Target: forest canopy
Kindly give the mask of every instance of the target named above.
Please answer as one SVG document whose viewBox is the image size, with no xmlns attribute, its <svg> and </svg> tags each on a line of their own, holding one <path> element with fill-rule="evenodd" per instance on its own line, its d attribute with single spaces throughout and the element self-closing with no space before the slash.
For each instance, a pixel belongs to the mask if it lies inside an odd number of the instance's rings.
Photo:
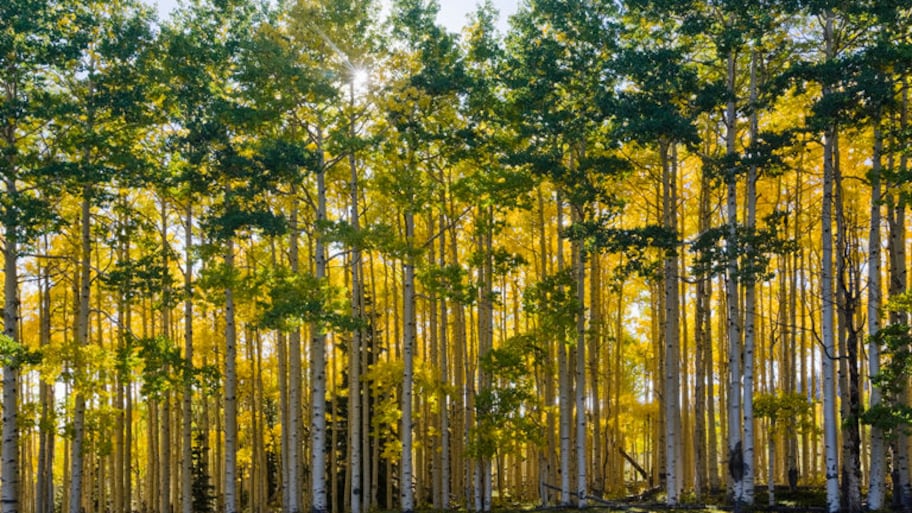
<svg viewBox="0 0 912 513">
<path fill-rule="evenodd" d="M 825 490 L 827 512 L 912 508 L 910 370 L 912 366 L 906 211 L 910 200 L 912 9 L 905 1 L 524 0 L 501 32 L 491 0 L 481 3 L 458 34 L 438 25 L 436 0 L 287 0 L 188 0 L 164 20 L 139 0 L 4 0 L 0 5 L 0 214 L 4 288 L 0 363 L 3 369 L 0 513 L 352 512 L 419 509 L 480 511 L 523 505 L 582 507 L 647 497 L 677 504 L 775 505 L 777 492 L 807 487 Z"/>
</svg>

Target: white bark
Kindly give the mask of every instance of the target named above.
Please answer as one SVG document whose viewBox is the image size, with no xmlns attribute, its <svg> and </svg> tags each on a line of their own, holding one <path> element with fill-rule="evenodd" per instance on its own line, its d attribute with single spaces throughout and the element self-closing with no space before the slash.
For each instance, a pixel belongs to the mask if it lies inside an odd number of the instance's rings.
<svg viewBox="0 0 912 513">
<path fill-rule="evenodd" d="M 403 312 L 404 316 L 403 345 L 403 359 L 404 367 L 401 404 L 402 413 L 400 430 L 402 449 L 400 465 L 400 508 L 403 513 L 412 513 L 415 507 L 413 490 L 412 437 L 412 407 L 414 360 L 414 353 L 416 334 L 415 303 L 415 280 L 414 257 L 408 254 L 403 263 Z M 405 214 L 405 235 L 407 243 L 411 248 L 414 235 L 414 214 L 407 210 Z"/>
<path fill-rule="evenodd" d="M 238 495 L 237 484 L 238 480 L 237 457 L 238 440 L 237 435 L 237 378 L 235 306 L 232 287 L 228 286 L 225 291 L 225 375 L 224 396 L 225 434 L 224 457 L 225 461 L 223 491 L 224 489 L 224 507 L 226 513 L 238 513 Z M 234 241 L 229 238 L 224 259 L 226 268 L 230 273 L 234 268 Z"/>
<path fill-rule="evenodd" d="M 351 513 L 361 513 L 363 496 L 362 479 L 362 455 L 361 448 L 362 428 L 361 373 L 362 329 L 356 326 L 352 333 L 351 347 L 349 353 L 349 414 L 348 418 L 349 436 L 348 445 L 350 453 L 350 503 Z M 351 310 L 353 318 L 357 321 L 362 318 L 362 308 L 361 249 L 356 242 L 352 248 L 350 265 L 351 271 Z M 349 194 L 350 198 L 350 222 L 352 230 L 356 233 L 360 231 L 358 175 L 357 163 L 354 153 L 349 153 L 348 158 L 350 170 Z M 349 130 L 350 136 L 354 136 L 354 122 L 352 119 Z M 353 104 L 353 84 L 350 84 L 350 98 Z"/>
<path fill-rule="evenodd" d="M 586 460 L 586 426 L 585 393 L 586 382 L 585 369 L 586 364 L 585 355 L 585 310 L 584 306 L 585 290 L 585 268 L 581 243 L 575 241 L 576 249 L 575 261 L 577 276 L 577 298 L 579 311 L 577 312 L 576 329 L 577 340 L 576 349 L 575 396 L 576 422 L 576 430 L 577 506 L 581 509 L 586 507 L 587 483 Z"/>
<path fill-rule="evenodd" d="M 869 342 L 868 349 L 869 376 L 877 376 L 880 372 L 880 345 L 872 339 L 880 330 L 880 311 L 882 302 L 881 255 L 881 199 L 882 195 L 881 180 L 883 132 L 877 125 L 874 133 L 873 165 L 871 175 L 870 226 L 868 248 L 868 305 L 867 309 Z M 876 426 L 872 426 L 870 433 L 870 471 L 868 495 L 868 508 L 873 511 L 880 510 L 883 506 L 885 492 L 886 456 L 884 436 L 882 430 Z M 880 404 L 882 397 L 880 387 L 871 384 L 870 407 L 874 407 Z"/>
<path fill-rule="evenodd" d="M 479 270 L 479 280 L 482 285 L 480 292 L 478 311 L 479 355 L 489 354 L 493 348 L 494 326 L 493 281 L 493 207 L 489 205 L 479 212 L 489 226 L 479 236 L 479 243 L 483 250 L 484 258 Z M 492 459 L 495 455 L 486 455 L 479 459 L 480 470 L 479 474 L 482 480 L 480 491 L 481 495 L 481 511 L 486 512 L 491 510 L 492 470 Z M 486 389 L 492 386 L 491 376 L 479 366 L 479 382 L 482 389 Z"/>
<path fill-rule="evenodd" d="M 0 456 L 2 460 L 2 482 L 0 482 L 0 500 L 2 513 L 17 513 L 19 509 L 19 464 L 18 403 L 19 371 L 17 362 L 9 362 L 3 369 L 3 379 L 2 448 Z M 3 255 L 4 259 L 4 285 L 3 334 L 11 340 L 17 340 L 19 306 L 18 301 L 18 252 L 16 226 L 11 223 L 5 226 Z M 11 176 L 6 178 L 6 194 L 10 197 L 16 197 L 16 184 Z"/>
<path fill-rule="evenodd" d="M 745 285 L 744 337 L 743 356 L 743 396 L 742 403 L 743 425 L 743 449 L 744 475 L 742 493 L 742 501 L 749 506 L 754 504 L 754 417 L 753 413 L 755 326 L 757 300 L 756 295 L 756 276 L 751 276 Z M 759 133 L 757 108 L 758 87 L 757 80 L 758 51 L 752 52 L 750 71 L 750 96 L 751 110 L 749 126 L 751 144 L 757 143 Z M 748 230 L 754 230 L 756 226 L 756 205 L 757 201 L 756 186 L 758 178 L 757 164 L 751 164 L 748 171 L 746 196 L 747 206 L 747 217 L 746 222 Z M 746 252 L 751 253 L 757 248 L 748 247 Z"/>
<path fill-rule="evenodd" d="M 192 250 L 193 242 L 192 232 L 193 210 L 191 200 L 188 196 L 184 217 L 185 240 L 184 242 L 186 257 L 184 265 L 184 290 L 185 294 L 184 311 L 184 358 L 189 368 L 193 366 L 193 289 Z M 181 480 L 182 487 L 181 506 L 182 513 L 192 513 L 192 478 L 191 474 L 192 452 L 192 397 L 193 393 L 192 382 L 188 376 L 184 376 L 182 403 L 182 447 Z"/>
<path fill-rule="evenodd" d="M 88 345 L 90 301 L 91 237 L 90 202 L 91 192 L 90 187 L 84 187 L 81 205 L 81 256 L 79 276 L 79 293 L 76 326 L 76 343 L 80 348 Z M 71 443 L 71 474 L 69 504 L 69 513 L 81 513 L 82 493 L 84 476 L 83 471 L 83 449 L 85 433 L 85 397 L 81 390 L 77 390 L 74 399 L 73 428 L 73 439 Z"/>
<path fill-rule="evenodd" d="M 164 422 L 160 423 L 162 428 L 159 461 L 160 469 L 160 503 L 159 510 L 163 513 L 171 513 L 171 469 L 172 465 L 171 410 L 171 390 L 165 390 L 162 398 Z M 170 346 L 172 342 L 170 297 L 171 293 L 170 281 L 165 280 L 161 292 L 163 303 L 161 310 L 161 316 L 162 334 Z M 167 248 L 167 210 L 166 203 L 162 200 L 161 211 L 161 248 Z M 162 251 L 162 264 L 164 269 L 169 269 L 170 263 L 167 251 Z M 171 372 L 169 365 L 165 372 Z"/>
<path fill-rule="evenodd" d="M 312 390 L 311 409 L 311 431 L 310 435 L 311 445 L 311 513 L 328 512 L 326 464 L 327 460 L 326 447 L 326 360 L 325 353 L 326 335 L 319 323 L 314 323 L 312 327 L 311 350 L 311 386 Z M 323 223 L 326 219 L 326 198 L 325 169 L 321 161 L 317 169 L 317 208 L 316 223 Z M 326 250 L 322 235 L 318 233 L 316 237 L 315 250 L 315 276 L 320 283 L 327 277 Z M 318 151 L 322 151 L 322 141 L 317 143 Z"/>
<path fill-rule="evenodd" d="M 567 342 L 562 335 L 557 339 L 559 382 L 559 429 L 561 492 L 560 499 L 560 506 L 566 506 L 570 504 L 570 431 L 571 417 L 570 380 L 568 358 L 566 346 Z M 558 194 L 557 203 L 557 224 L 559 230 L 563 230 L 563 202 Z M 558 269 L 563 271 L 563 243 L 559 239 L 557 253 Z"/>
<path fill-rule="evenodd" d="M 731 176 L 727 176 L 727 197 L 726 206 L 728 221 L 728 237 L 726 273 L 725 278 L 727 313 L 728 357 L 729 383 L 727 426 L 728 430 L 728 463 L 734 501 L 739 504 L 743 499 L 743 477 L 744 473 L 741 431 L 741 348 L 739 314 L 737 235 L 737 201 L 736 178 L 734 170 L 730 170 Z M 736 57 L 733 51 L 728 56 L 728 89 L 730 97 L 728 102 L 726 119 L 727 131 L 726 137 L 727 153 L 730 158 L 735 156 L 736 118 L 735 89 Z"/>
<path fill-rule="evenodd" d="M 666 503 L 670 506 L 678 505 L 680 482 L 679 467 L 679 447 L 684 441 L 680 439 L 679 426 L 680 409 L 679 402 L 679 303 L 678 260 L 675 254 L 667 254 L 664 259 L 664 297 L 665 309 L 664 342 L 665 346 L 664 373 L 664 395 L 663 399 L 665 424 L 664 428 L 665 440 Z M 663 169 L 663 222 L 665 229 L 677 234 L 676 189 L 676 172 L 669 158 L 669 143 L 661 143 L 660 155 Z"/>
<path fill-rule="evenodd" d="M 834 377 L 835 351 L 833 268 L 833 220 L 832 216 L 834 187 L 834 129 L 831 125 L 825 134 L 824 151 L 824 188 L 822 212 L 822 249 L 821 282 L 822 305 L 821 334 L 824 353 L 822 357 L 824 433 L 825 449 L 825 474 L 828 512 L 833 513 L 839 511 L 840 503 L 837 465 L 838 461 L 837 452 L 838 448 L 836 404 Z M 826 12 L 825 35 L 827 58 L 833 57 L 833 12 Z"/>
<path fill-rule="evenodd" d="M 301 447 L 301 427 L 303 420 L 302 395 L 302 346 L 300 329 L 295 327 L 289 335 L 288 365 L 289 375 L 288 380 L 287 445 L 285 452 L 287 471 L 286 482 L 289 489 L 285 492 L 286 506 L 286 513 L 300 513 L 302 492 L 301 479 L 302 462 Z M 299 238 L 297 191 L 296 187 L 292 186 L 292 204 L 290 216 L 289 263 L 292 274 L 297 274 L 299 270 L 299 250 L 298 246 Z"/>
<path fill-rule="evenodd" d="M 441 382 L 446 386 L 442 387 L 440 410 L 441 447 L 441 507 L 446 510 L 450 508 L 450 489 L 451 469 L 449 422 L 449 396 L 447 390 L 449 389 L 448 348 L 448 301 L 440 301 L 440 324 L 439 328 L 440 354 L 440 364 Z M 441 215 L 439 221 L 440 243 L 439 266 L 443 268 L 447 265 L 445 237 L 447 225 L 445 216 Z M 446 192 L 441 192 L 442 197 Z"/>
<path fill-rule="evenodd" d="M 3 440 L 0 455 L 2 462 L 2 471 L 0 475 L 0 510 L 4 513 L 15 513 L 19 510 L 18 405 L 18 370 L 15 365 L 6 365 L 3 371 L 3 397 L 2 434 Z M 19 252 L 17 231 L 19 227 L 13 216 L 7 216 L 4 225 L 3 249 L 4 269 L 3 334 L 13 340 L 17 340 L 19 308 L 18 279 L 18 262 Z M 14 204 L 19 195 L 16 182 L 17 169 L 16 152 L 11 150 L 5 154 L 6 168 L 3 182 L 5 195 Z M 14 121 L 11 120 L 3 126 L 4 148 L 15 149 L 17 137 Z M 4 103 L 11 104 L 18 84 L 6 82 Z M 17 70 L 14 59 L 8 70 L 14 77 Z"/>
</svg>

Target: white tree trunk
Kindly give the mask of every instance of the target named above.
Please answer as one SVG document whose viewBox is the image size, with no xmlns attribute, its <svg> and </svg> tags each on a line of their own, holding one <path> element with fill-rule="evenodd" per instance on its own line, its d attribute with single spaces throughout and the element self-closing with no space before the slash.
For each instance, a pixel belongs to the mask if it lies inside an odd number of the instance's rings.
<svg viewBox="0 0 912 513">
<path fill-rule="evenodd" d="M 439 328 L 440 352 L 440 365 L 441 381 L 444 385 L 441 392 L 440 417 L 441 441 L 441 507 L 445 510 L 450 509 L 450 492 L 451 466 L 449 423 L 449 401 L 448 330 L 448 300 L 440 301 L 440 324 Z M 445 237 L 447 226 L 446 216 L 441 215 L 439 219 L 440 245 L 439 264 L 442 269 L 447 265 Z M 445 192 L 441 192 L 441 204 L 445 204 Z M 447 183 L 442 179 L 440 183 Z"/>
<path fill-rule="evenodd" d="M 875 127 L 871 179 L 870 222 L 868 249 L 868 304 L 867 308 L 869 341 L 868 348 L 869 376 L 877 376 L 880 372 L 880 345 L 872 339 L 879 331 L 882 300 L 881 257 L 881 204 L 882 196 L 881 181 L 883 134 L 877 119 Z M 885 492 L 886 455 L 883 431 L 878 426 L 872 426 L 870 433 L 870 471 L 868 495 L 868 508 L 873 511 L 882 510 Z M 871 384 L 870 408 L 879 405 L 882 397 L 880 387 Z"/>
<path fill-rule="evenodd" d="M 193 263 L 192 254 L 193 240 L 192 233 L 193 211 L 191 200 L 188 196 L 184 216 L 185 241 L 184 286 L 185 299 L 184 306 L 184 358 L 188 367 L 192 370 L 193 362 Z M 182 409 L 182 446 L 181 479 L 182 486 L 181 507 L 182 513 L 192 513 L 192 480 L 191 471 L 192 449 L 192 400 L 193 390 L 191 378 L 185 375 L 183 384 Z"/>
<path fill-rule="evenodd" d="M 833 220 L 832 216 L 834 187 L 834 127 L 827 128 L 824 145 L 824 189 L 822 211 L 822 249 L 821 282 L 822 305 L 821 334 L 824 353 L 822 357 L 824 433 L 825 449 L 825 474 L 828 512 L 833 513 L 839 511 L 840 503 L 837 465 L 838 461 L 837 453 L 838 447 L 835 387 L 834 381 L 835 345 L 833 275 Z M 834 22 L 832 12 L 826 12 L 825 33 L 827 59 L 831 58 L 834 52 L 833 48 Z"/>
<path fill-rule="evenodd" d="M 286 506 L 286 513 L 301 513 L 302 481 L 301 426 L 303 422 L 302 391 L 302 345 L 300 328 L 295 327 L 288 337 L 289 348 L 288 353 L 288 392 L 287 433 L 285 453 L 287 469 L 287 475 L 285 480 L 289 489 L 285 492 Z M 289 254 L 289 264 L 292 274 L 296 274 L 300 271 L 299 258 L 299 238 L 297 188 L 293 185 L 291 189 L 292 203 L 290 215 Z"/>
<path fill-rule="evenodd" d="M 573 257 L 576 274 L 576 295 L 578 303 L 578 310 L 576 316 L 576 359 L 575 382 L 576 436 L 576 459 L 577 481 L 576 485 L 577 499 L 577 506 L 581 509 L 586 507 L 587 482 L 586 461 L 586 422 L 585 399 L 586 378 L 585 373 L 586 360 L 585 343 L 585 269 L 582 243 L 574 240 Z M 580 219 L 578 213 L 576 219 Z"/>
<path fill-rule="evenodd" d="M 570 502 L 570 443 L 571 421 L 570 379 L 568 358 L 566 346 L 567 342 L 562 335 L 557 339 L 558 359 L 559 385 L 558 395 L 559 411 L 560 475 L 561 479 L 560 490 L 560 506 L 568 506 Z M 564 229 L 563 222 L 563 203 L 559 193 L 556 200 L 557 216 L 557 226 L 560 234 Z M 559 271 L 564 269 L 563 243 L 559 236 L 557 247 L 557 267 Z"/>
<path fill-rule="evenodd" d="M 171 411 L 171 391 L 166 389 L 162 396 L 164 422 L 161 423 L 161 438 L 163 442 L 160 446 L 159 462 L 160 468 L 160 513 L 172 513 L 171 506 L 171 483 L 172 451 L 171 424 L 172 420 Z M 161 292 L 163 304 L 160 310 L 161 314 L 161 332 L 170 347 L 172 343 L 171 309 L 170 304 L 171 288 L 169 280 L 164 280 Z M 161 209 L 161 248 L 167 248 L 167 210 L 166 203 L 162 200 Z M 168 251 L 164 250 L 162 254 L 162 264 L 164 269 L 170 269 L 170 261 Z M 167 365 L 165 371 L 170 373 L 171 367 Z"/>
<path fill-rule="evenodd" d="M 19 509 L 19 462 L 18 405 L 19 371 L 17 362 L 10 362 L 3 370 L 2 450 L 0 456 L 2 460 L 2 484 L 0 484 L 1 513 L 17 513 Z M 3 334 L 11 340 L 17 340 L 18 324 L 18 253 L 16 227 L 8 224 L 5 226 L 4 249 L 4 287 Z M 15 196 L 15 182 L 11 179 L 6 179 L 6 194 Z"/>
<path fill-rule="evenodd" d="M 744 475 L 742 493 L 743 502 L 750 507 L 754 502 L 754 459 L 754 417 L 753 413 L 755 324 L 757 302 L 756 295 L 756 276 L 750 276 L 745 285 L 744 337 L 743 356 L 743 396 L 742 403 L 743 425 L 743 449 Z M 759 135 L 757 108 L 758 93 L 757 72 L 759 53 L 755 50 L 752 54 L 750 69 L 750 101 L 751 105 L 750 124 L 750 140 L 752 145 L 758 142 Z M 747 216 L 746 223 L 749 232 L 756 228 L 756 207 L 757 199 L 756 188 L 758 177 L 757 164 L 751 164 L 748 171 L 746 196 L 747 206 Z M 751 254 L 757 248 L 747 247 L 746 251 Z"/>
<path fill-rule="evenodd" d="M 728 463 L 733 499 L 737 503 L 743 502 L 743 489 L 744 463 L 741 433 L 741 349 L 739 315 L 737 232 L 737 181 L 734 170 L 730 170 L 727 179 L 727 197 L 726 206 L 728 221 L 728 241 L 726 251 L 727 262 L 725 280 L 727 312 L 728 356 L 729 384 L 727 425 L 728 431 Z M 728 89 L 730 97 L 727 106 L 726 124 L 727 128 L 726 140 L 727 146 L 727 155 L 731 158 L 735 157 L 736 119 L 735 80 L 736 68 L 736 57 L 733 51 L 728 56 Z"/>
<path fill-rule="evenodd" d="M 484 257 L 479 272 L 479 281 L 482 285 L 480 292 L 478 311 L 478 356 L 488 355 L 493 348 L 494 329 L 493 274 L 493 206 L 489 205 L 479 211 L 479 215 L 486 220 L 487 227 L 479 236 L 479 242 L 483 250 Z M 480 512 L 489 512 L 491 508 L 492 472 L 492 459 L 495 455 L 485 455 L 479 458 L 479 474 L 482 480 L 480 491 L 482 500 Z M 478 381 L 482 389 L 489 389 L 492 385 L 491 376 L 479 365 L 478 370 Z"/>
<path fill-rule="evenodd" d="M 666 494 L 666 503 L 670 506 L 676 506 L 679 500 L 680 478 L 679 471 L 679 447 L 684 441 L 680 439 L 679 426 L 680 409 L 679 404 L 679 305 L 678 260 L 677 255 L 667 254 L 664 258 L 664 297 L 665 309 L 664 342 L 665 348 L 664 371 L 664 414 Z M 677 233 L 676 190 L 676 173 L 669 157 L 670 144 L 662 142 L 660 150 L 660 155 L 663 172 L 663 226 L 671 233 Z"/>
<path fill-rule="evenodd" d="M 408 254 L 403 263 L 403 312 L 404 316 L 403 345 L 403 359 L 404 366 L 401 405 L 402 414 L 400 430 L 402 449 L 400 465 L 400 508 L 403 513 L 412 513 L 415 507 L 414 496 L 412 487 L 413 475 L 412 452 L 413 448 L 412 437 L 412 405 L 414 362 L 414 353 L 416 334 L 415 303 L 415 282 L 414 257 Z M 414 214 L 407 210 L 404 215 L 405 221 L 405 234 L 407 245 L 411 246 L 414 235 Z"/>
<path fill-rule="evenodd" d="M 348 446 L 350 453 L 350 503 L 351 513 L 361 513 L 363 496 L 362 479 L 362 454 L 361 450 L 362 428 L 361 372 L 362 330 L 360 326 L 356 326 L 352 333 L 351 347 L 349 353 L 349 414 L 348 418 L 349 434 Z M 351 271 L 351 313 L 356 322 L 362 320 L 362 284 L 361 273 L 362 259 L 360 246 L 356 242 L 352 248 L 350 265 Z M 354 153 L 349 153 L 348 158 L 350 170 L 349 194 L 350 198 L 350 224 L 354 233 L 358 233 L 360 229 L 358 174 L 357 163 Z M 350 129 L 350 136 L 354 136 L 354 122 L 352 119 Z M 353 82 L 350 86 L 350 98 L 353 103 Z"/>
<path fill-rule="evenodd" d="M 90 202 L 91 190 L 87 185 L 83 190 L 83 196 L 81 204 L 81 256 L 79 276 L 79 293 L 76 326 L 76 343 L 80 348 L 88 346 L 90 305 L 91 235 Z M 81 513 L 83 480 L 83 450 L 85 434 L 85 396 L 81 390 L 77 390 L 74 399 L 73 428 L 73 439 L 71 443 L 69 513 Z M 77 357 L 77 365 L 81 364 Z"/>
<path fill-rule="evenodd" d="M 16 513 L 19 509 L 19 467 L 18 404 L 19 372 L 15 365 L 6 365 L 3 370 L 3 397 L 2 432 L 3 440 L 0 455 L 2 462 L 2 472 L 0 472 L 0 510 L 4 513 Z M 3 334 L 12 340 L 17 341 L 19 318 L 18 269 L 19 248 L 17 231 L 19 227 L 13 215 L 5 216 L 3 241 L 4 277 Z M 16 182 L 17 167 L 15 151 L 5 153 L 6 167 L 3 180 L 5 197 L 15 203 L 19 195 Z M 3 138 L 5 142 L 4 148 L 15 149 L 17 136 L 14 125 L 11 121 L 3 127 Z M 13 87 L 7 82 L 5 101 L 11 104 Z M 13 208 L 13 205 L 6 205 L 6 209 Z M 11 71 L 17 69 L 13 63 Z"/>
<path fill-rule="evenodd" d="M 225 461 L 223 489 L 224 493 L 224 507 L 226 513 L 238 513 L 238 495 L 237 484 L 238 480 L 237 457 L 238 442 L 237 435 L 237 378 L 235 305 L 232 286 L 225 289 L 225 375 L 224 396 L 225 434 L 224 457 Z M 225 266 L 230 274 L 234 268 L 234 240 L 228 239 L 225 256 Z"/>
<path fill-rule="evenodd" d="M 323 513 L 328 512 L 326 464 L 327 460 L 326 447 L 326 361 L 325 352 L 326 336 L 320 323 L 314 323 L 312 327 L 311 350 L 311 387 L 312 391 L 311 406 L 311 509 L 311 513 Z M 326 220 L 326 198 L 325 169 L 321 161 L 317 169 L 317 204 L 316 221 L 318 226 Z M 315 244 L 315 276 L 320 283 L 326 278 L 327 274 L 326 250 L 322 234 L 317 233 Z M 318 151 L 322 151 L 322 141 L 317 143 Z"/>
</svg>

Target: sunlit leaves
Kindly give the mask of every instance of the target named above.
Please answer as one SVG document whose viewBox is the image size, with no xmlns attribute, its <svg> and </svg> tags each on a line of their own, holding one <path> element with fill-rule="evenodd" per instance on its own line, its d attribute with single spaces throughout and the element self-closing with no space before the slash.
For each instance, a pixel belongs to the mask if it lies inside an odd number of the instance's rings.
<svg viewBox="0 0 912 513">
<path fill-rule="evenodd" d="M 492 383 L 480 389 L 474 402 L 479 423 L 471 430 L 468 450 L 473 456 L 484 458 L 517 452 L 526 443 L 539 441 L 542 435 L 537 413 L 540 406 L 533 384 L 533 375 L 529 370 L 544 360 L 544 349 L 538 345 L 537 337 L 521 335 L 508 339 L 501 347 L 492 349 L 482 356 L 480 363 L 486 374 L 494 377 Z"/>
<path fill-rule="evenodd" d="M 280 270 L 268 281 L 266 295 L 259 307 L 262 312 L 260 322 L 264 327 L 288 331 L 310 324 L 320 325 L 324 329 L 350 330 L 358 326 L 358 321 L 347 314 L 347 305 L 339 295 L 339 291 L 329 286 L 325 280 L 321 280 L 309 275 L 293 274 Z"/>
</svg>

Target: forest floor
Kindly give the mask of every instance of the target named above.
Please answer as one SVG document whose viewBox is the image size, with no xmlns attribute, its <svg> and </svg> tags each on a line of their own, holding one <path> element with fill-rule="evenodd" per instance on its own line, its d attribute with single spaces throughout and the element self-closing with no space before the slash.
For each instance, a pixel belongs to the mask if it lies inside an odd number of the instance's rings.
<svg viewBox="0 0 912 513">
<path fill-rule="evenodd" d="M 723 492 L 705 497 L 700 502 L 691 497 L 685 497 L 677 507 L 669 507 L 657 496 L 634 500 L 624 499 L 606 500 L 592 499 L 585 511 L 593 513 L 655 513 L 673 511 L 692 513 L 710 513 L 733 512 L 734 508 Z M 750 508 L 742 508 L 740 512 L 813 513 L 825 513 L 826 495 L 823 487 L 799 487 L 792 492 L 786 487 L 777 487 L 775 491 L 776 505 L 769 506 L 767 489 L 758 487 L 755 493 L 755 505 Z M 545 507 L 535 506 L 523 507 L 515 505 L 495 507 L 496 513 L 526 513 L 538 511 L 561 513 L 571 513 L 579 510 L 575 508 Z"/>
</svg>

